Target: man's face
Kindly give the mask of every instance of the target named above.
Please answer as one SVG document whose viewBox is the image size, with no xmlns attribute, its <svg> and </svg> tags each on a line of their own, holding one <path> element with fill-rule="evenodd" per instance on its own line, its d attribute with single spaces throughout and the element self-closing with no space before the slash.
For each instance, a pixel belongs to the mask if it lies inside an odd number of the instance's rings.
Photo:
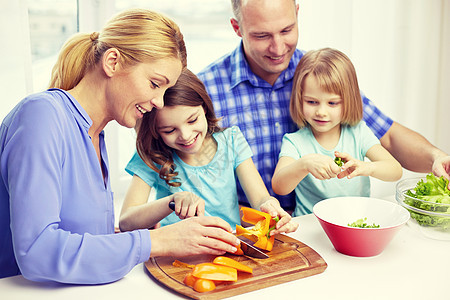
<svg viewBox="0 0 450 300">
<path fill-rule="evenodd" d="M 295 50 L 298 39 L 298 24 L 297 19 L 298 7 L 293 0 L 243 0 L 241 10 L 241 20 L 239 23 L 234 19 L 230 20 L 235 31 L 243 40 L 244 51 L 247 59 L 253 72 L 260 77 L 271 84 L 275 82 L 281 72 L 287 68 L 290 60 Z"/>
</svg>

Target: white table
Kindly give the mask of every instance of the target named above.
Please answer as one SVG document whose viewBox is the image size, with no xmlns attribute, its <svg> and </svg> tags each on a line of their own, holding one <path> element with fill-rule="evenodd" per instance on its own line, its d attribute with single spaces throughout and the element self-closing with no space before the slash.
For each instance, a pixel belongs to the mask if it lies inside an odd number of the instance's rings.
<svg viewBox="0 0 450 300">
<path fill-rule="evenodd" d="M 362 299 L 450 299 L 450 241 L 441 241 L 425 238 L 407 226 L 403 227 L 384 251 L 380 255 L 369 258 L 360 258 L 343 255 L 335 250 L 313 214 L 294 218 L 300 225 L 298 230 L 290 236 L 308 245 L 318 252 L 328 264 L 327 270 L 320 274 L 237 296 L 229 299 L 281 299 L 285 297 L 293 299 Z M 179 295 L 160 285 L 149 276 L 142 263 L 133 269 L 126 277 L 114 283 L 102 285 L 85 286 L 35 283 L 18 276 L 0 279 L 0 299 L 43 299 L 47 300 L 55 299 L 62 300 L 73 299 L 82 300 L 97 299 L 144 300 L 167 299 L 183 299 Z"/>
</svg>

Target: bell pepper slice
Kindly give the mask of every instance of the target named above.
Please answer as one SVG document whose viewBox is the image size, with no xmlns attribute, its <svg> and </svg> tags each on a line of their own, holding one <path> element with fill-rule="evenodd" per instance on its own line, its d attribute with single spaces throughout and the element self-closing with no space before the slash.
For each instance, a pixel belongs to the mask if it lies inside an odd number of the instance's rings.
<svg viewBox="0 0 450 300">
<path fill-rule="evenodd" d="M 242 207 L 241 210 L 243 213 L 242 220 L 247 223 L 254 224 L 254 227 L 250 229 L 246 229 L 239 225 L 236 225 L 236 235 L 239 236 L 241 235 L 249 239 L 254 242 L 254 246 L 265 250 L 270 251 L 273 249 L 274 240 L 274 236 L 269 236 L 270 230 L 273 230 L 278 218 L 272 218 L 272 216 L 266 213 L 247 207 Z"/>
<path fill-rule="evenodd" d="M 180 261 L 179 260 L 175 260 L 172 264 L 174 267 L 178 267 L 191 268 L 191 269 L 195 267 L 195 265 L 188 264 Z"/>
<path fill-rule="evenodd" d="M 237 247 L 237 248 L 236 252 L 232 253 L 235 255 L 244 255 L 243 250 L 241 248 L 240 243 Z"/>
<path fill-rule="evenodd" d="M 196 291 L 202 293 L 202 292 L 206 292 L 214 290 L 216 287 L 216 285 L 214 281 L 206 279 L 202 279 L 200 278 L 195 281 L 193 288 Z"/>
<path fill-rule="evenodd" d="M 239 271 L 248 273 L 252 274 L 253 270 L 252 268 L 237 261 L 231 258 L 223 256 L 217 256 L 213 261 L 214 264 L 216 264 L 231 267 L 236 269 Z"/>
<path fill-rule="evenodd" d="M 190 273 L 187 273 L 183 281 L 184 284 L 193 288 L 195 284 L 195 283 L 197 280 L 197 278 L 192 275 L 192 272 L 188 272 Z"/>
<path fill-rule="evenodd" d="M 196 265 L 192 271 L 192 276 L 198 278 L 211 280 L 218 281 L 237 281 L 237 269 L 226 266 L 218 265 L 211 263 L 201 263 Z"/>
</svg>

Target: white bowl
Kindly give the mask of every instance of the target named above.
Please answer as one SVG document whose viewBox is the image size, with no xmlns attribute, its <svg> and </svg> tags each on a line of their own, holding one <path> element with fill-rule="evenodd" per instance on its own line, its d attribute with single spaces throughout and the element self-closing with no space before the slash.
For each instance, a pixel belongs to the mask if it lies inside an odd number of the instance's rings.
<svg viewBox="0 0 450 300">
<path fill-rule="evenodd" d="M 328 237 L 337 251 L 347 255 L 365 257 L 377 255 L 381 253 L 389 243 L 398 231 L 408 220 L 410 216 L 407 210 L 396 203 L 390 201 L 367 197 L 337 197 L 323 200 L 317 203 L 313 208 L 314 213 Z M 366 223 L 379 225 L 379 228 L 361 228 L 348 226 L 348 224 L 367 217 Z"/>
</svg>

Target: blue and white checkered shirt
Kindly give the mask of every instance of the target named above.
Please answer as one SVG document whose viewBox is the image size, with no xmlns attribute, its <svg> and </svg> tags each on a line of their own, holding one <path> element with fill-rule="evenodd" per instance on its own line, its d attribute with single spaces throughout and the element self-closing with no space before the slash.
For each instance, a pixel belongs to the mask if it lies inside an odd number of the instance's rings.
<svg viewBox="0 0 450 300">
<path fill-rule="evenodd" d="M 235 50 L 214 62 L 201 71 L 198 75 L 205 85 L 214 105 L 216 115 L 223 118 L 220 124 L 224 127 L 229 127 L 235 125 L 239 126 L 254 153 L 253 160 L 270 194 L 274 195 L 271 186 L 271 180 L 278 160 L 282 139 L 285 133 L 290 133 L 297 130 L 295 123 L 290 119 L 289 106 L 293 79 L 296 67 L 304 52 L 298 49 L 294 53 L 287 69 L 282 72 L 273 86 L 260 78 L 252 72 L 244 55 L 242 43 Z M 374 106 L 370 100 L 363 96 L 364 108 L 364 119 L 369 127 L 374 131 L 375 135 L 379 138 L 385 134 L 392 124 L 392 120 L 383 114 Z M 295 198 L 293 193 L 287 196 L 275 196 L 284 208 L 292 210 L 295 206 Z M 243 205 L 249 205 L 244 193 L 238 184 L 239 203 Z"/>
</svg>

